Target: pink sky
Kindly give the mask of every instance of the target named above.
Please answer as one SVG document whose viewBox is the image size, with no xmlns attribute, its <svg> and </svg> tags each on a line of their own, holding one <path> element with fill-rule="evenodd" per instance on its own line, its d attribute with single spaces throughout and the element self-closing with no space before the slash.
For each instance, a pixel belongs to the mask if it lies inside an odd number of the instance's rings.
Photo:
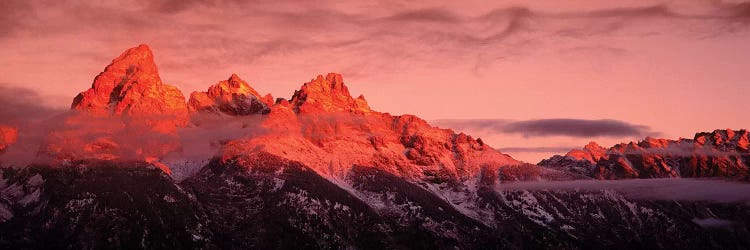
<svg viewBox="0 0 750 250">
<path fill-rule="evenodd" d="M 614 120 L 640 128 L 640 133 L 606 133 L 599 135 L 533 134 L 464 127 L 467 132 L 497 148 L 514 148 L 510 155 L 532 163 L 594 140 L 605 146 L 653 135 L 669 138 L 692 137 L 695 132 L 724 128 L 748 128 L 746 96 L 749 92 L 750 46 L 750 2 L 724 1 L 535 1 L 531 4 L 520 1 L 460 1 L 453 4 L 403 1 L 364 3 L 357 1 L 264 1 L 249 3 L 238 1 L 107 1 L 97 4 L 74 1 L 63 2 L 0 0 L 0 76 L 1 86 L 30 88 L 39 92 L 51 107 L 68 108 L 75 94 L 89 88 L 94 77 L 115 57 L 126 49 L 144 43 L 152 46 L 163 81 L 179 87 L 186 96 L 237 73 L 259 91 L 288 99 L 299 86 L 319 73 L 340 72 L 353 95 L 364 94 L 374 109 L 395 114 L 413 113 L 428 120 L 448 119 L 516 122 L 541 119 Z"/>
</svg>

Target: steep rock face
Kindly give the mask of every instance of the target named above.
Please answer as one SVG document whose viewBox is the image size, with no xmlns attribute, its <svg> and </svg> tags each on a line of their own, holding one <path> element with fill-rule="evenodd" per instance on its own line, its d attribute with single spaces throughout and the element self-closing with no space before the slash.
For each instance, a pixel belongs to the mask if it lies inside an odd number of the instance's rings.
<svg viewBox="0 0 750 250">
<path fill-rule="evenodd" d="M 606 155 L 606 149 L 602 147 L 597 143 L 592 141 L 581 149 L 574 149 L 568 152 L 566 155 L 567 156 L 577 160 L 584 160 L 589 162 L 594 163 Z"/>
<path fill-rule="evenodd" d="M 174 116 L 175 125 L 184 125 L 187 118 L 187 109 L 184 96 L 176 87 L 162 83 L 150 48 L 146 45 L 141 45 L 125 51 L 109 65 L 95 78 L 91 88 L 75 97 L 71 109 L 98 115 L 161 116 Z"/>
<path fill-rule="evenodd" d="M 1 125 L 0 126 L 0 153 L 6 150 L 8 147 L 16 142 L 18 138 L 18 130 L 15 128 L 7 126 Z"/>
<path fill-rule="evenodd" d="M 539 165 L 560 170 L 565 170 L 600 179 L 639 178 L 690 177 L 723 177 L 740 180 L 748 180 L 750 173 L 748 167 L 750 163 L 750 153 L 747 148 L 748 142 L 748 132 L 744 130 L 735 131 L 728 129 L 709 132 L 697 133 L 694 139 L 686 139 L 674 140 L 651 138 L 647 138 L 640 142 L 620 143 L 604 151 L 600 148 L 588 146 L 582 150 L 573 150 L 564 157 L 557 156 L 541 161 Z"/>
<path fill-rule="evenodd" d="M 695 143 L 701 146 L 711 147 L 712 146 L 721 151 L 729 152 L 733 151 L 742 152 L 748 152 L 748 146 L 750 145 L 750 141 L 748 141 L 748 131 L 744 129 L 737 131 L 730 129 L 726 129 L 724 130 L 716 130 L 712 132 L 704 132 L 696 134 L 694 138 Z"/>
<path fill-rule="evenodd" d="M 292 97 L 291 102 L 294 107 L 295 111 L 302 113 L 333 112 L 345 111 L 350 112 L 365 113 L 371 111 L 368 104 L 362 95 L 355 99 L 351 97 L 347 87 L 344 85 L 343 78 L 340 74 L 333 73 L 329 73 L 324 78 L 321 74 L 311 81 L 303 85 L 300 90 L 296 91 Z"/>
<path fill-rule="evenodd" d="M 477 176 L 481 168 L 486 167 L 496 168 L 503 166 L 519 164 L 516 160 L 493 149 L 481 141 L 464 134 L 456 134 L 452 130 L 433 127 L 420 118 L 410 115 L 396 116 L 371 110 L 363 98 L 352 99 L 339 74 L 328 74 L 325 78 L 320 76 L 305 85 L 293 95 L 291 102 L 281 99 L 273 107 L 261 124 L 269 133 L 256 137 L 233 140 L 224 147 L 222 157 L 223 161 L 238 159 L 242 163 L 244 159 L 260 152 L 265 152 L 292 160 L 301 162 L 326 175 L 342 177 L 347 175 L 354 165 L 377 167 L 391 173 L 410 178 L 429 179 L 439 182 L 463 180 Z"/>
<path fill-rule="evenodd" d="M 251 87 L 244 81 L 234 74 L 231 77 L 214 85 L 210 86 L 206 92 L 193 92 L 188 102 L 188 108 L 191 113 L 202 112 L 217 113 L 221 113 L 238 116 L 239 115 L 264 114 L 270 112 L 269 106 L 272 98 L 270 95 L 262 97 Z"/>
</svg>

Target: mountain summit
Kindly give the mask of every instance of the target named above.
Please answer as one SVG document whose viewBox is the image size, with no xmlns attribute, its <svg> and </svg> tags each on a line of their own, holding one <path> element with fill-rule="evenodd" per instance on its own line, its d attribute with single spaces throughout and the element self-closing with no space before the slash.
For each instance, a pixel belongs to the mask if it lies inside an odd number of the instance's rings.
<svg viewBox="0 0 750 250">
<path fill-rule="evenodd" d="M 371 109 L 362 95 L 355 99 L 351 96 L 347 88 L 344 84 L 342 75 L 334 73 L 330 73 L 325 76 L 319 75 L 314 79 L 302 86 L 300 90 L 296 90 L 290 102 L 294 105 L 295 110 L 301 113 L 330 112 L 347 111 L 361 113 L 371 112 Z"/>
<path fill-rule="evenodd" d="M 187 109 L 184 96 L 180 90 L 173 86 L 162 83 L 150 48 L 143 44 L 136 47 L 128 49 L 110 63 L 95 79 L 90 89 L 83 92 L 76 96 L 72 104 L 71 109 L 98 115 L 161 116 L 173 116 L 176 120 L 178 125 L 183 125 L 187 117 Z"/>
<path fill-rule="evenodd" d="M 269 106 L 271 106 L 273 101 L 270 94 L 265 97 L 261 97 L 259 93 L 250 86 L 236 74 L 232 74 L 227 80 L 221 81 L 209 87 L 206 92 L 193 92 L 188 102 L 188 108 L 191 113 L 203 112 L 216 113 L 224 113 L 230 115 L 240 115 L 263 114 L 270 112 Z"/>
</svg>

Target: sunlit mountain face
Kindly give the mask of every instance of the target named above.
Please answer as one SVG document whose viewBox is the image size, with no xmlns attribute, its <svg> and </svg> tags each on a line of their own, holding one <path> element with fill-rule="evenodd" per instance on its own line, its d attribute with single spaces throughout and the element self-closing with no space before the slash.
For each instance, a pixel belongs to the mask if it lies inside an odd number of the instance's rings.
<svg viewBox="0 0 750 250">
<path fill-rule="evenodd" d="M 0 43 L 3 47 L 0 87 L 0 249 L 649 249 L 750 249 L 750 143 L 743 99 L 748 90 L 744 69 L 749 65 L 750 3 L 725 1 L 604 3 L 594 1 L 519 3 L 357 2 L 115 1 L 104 3 L 13 1 L 0 2 Z"/>
</svg>

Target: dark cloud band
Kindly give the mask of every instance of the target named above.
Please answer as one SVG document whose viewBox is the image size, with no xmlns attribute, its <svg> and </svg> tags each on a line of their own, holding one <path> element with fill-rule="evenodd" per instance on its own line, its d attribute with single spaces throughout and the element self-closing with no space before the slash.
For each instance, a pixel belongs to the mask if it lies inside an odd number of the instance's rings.
<svg viewBox="0 0 750 250">
<path fill-rule="evenodd" d="M 63 112 L 65 110 L 50 107 L 43 105 L 45 102 L 45 98 L 38 94 L 36 91 L 29 89 L 13 87 L 0 86 L 0 122 L 2 125 L 21 126 L 29 122 L 34 122 L 46 119 Z"/>
<path fill-rule="evenodd" d="M 575 147 L 506 147 L 504 148 L 498 148 L 501 152 L 508 153 L 557 153 L 566 152 L 570 150 L 570 149 Z"/>
<path fill-rule="evenodd" d="M 433 122 L 438 125 L 466 131 L 481 131 L 493 133 L 512 134 L 520 134 L 525 137 L 565 136 L 576 137 L 600 137 L 653 136 L 658 134 L 646 126 L 632 124 L 622 121 L 608 119 L 596 120 L 574 119 L 542 119 L 519 121 L 515 121 L 499 119 L 469 119 L 467 120 L 437 120 Z"/>
</svg>

